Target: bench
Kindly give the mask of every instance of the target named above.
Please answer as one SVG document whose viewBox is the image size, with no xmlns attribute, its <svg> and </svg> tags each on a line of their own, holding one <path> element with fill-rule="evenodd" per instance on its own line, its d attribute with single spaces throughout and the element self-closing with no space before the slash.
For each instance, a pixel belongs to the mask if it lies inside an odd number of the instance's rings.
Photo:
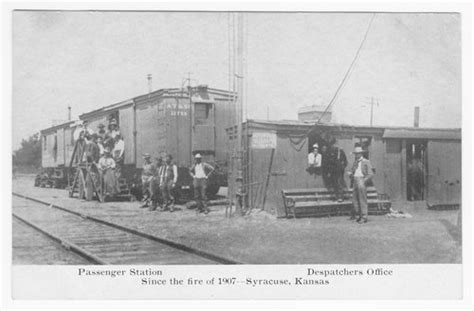
<svg viewBox="0 0 474 311">
<path fill-rule="evenodd" d="M 352 208 L 352 189 L 348 189 L 344 190 L 344 202 L 336 202 L 334 193 L 324 188 L 314 188 L 312 189 L 294 189 L 282 190 L 283 199 L 286 215 L 286 217 L 314 217 L 333 216 L 350 215 Z M 367 187 L 368 211 L 369 215 L 382 215 L 389 212 L 391 205 L 388 195 L 378 193 L 375 187 Z"/>
</svg>

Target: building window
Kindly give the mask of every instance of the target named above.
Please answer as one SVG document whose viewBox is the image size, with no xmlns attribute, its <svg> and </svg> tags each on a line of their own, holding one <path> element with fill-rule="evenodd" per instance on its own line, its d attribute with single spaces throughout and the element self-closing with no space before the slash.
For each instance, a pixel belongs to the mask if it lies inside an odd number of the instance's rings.
<svg viewBox="0 0 474 311">
<path fill-rule="evenodd" d="M 364 151 L 363 156 L 367 159 L 369 159 L 370 145 L 371 145 L 372 137 L 370 136 L 355 136 L 355 147 L 361 147 L 363 150 Z"/>
<path fill-rule="evenodd" d="M 47 150 L 47 137 L 45 134 L 43 137 L 43 149 L 46 150 Z"/>
<path fill-rule="evenodd" d="M 195 118 L 195 124 L 198 125 L 208 124 L 209 116 L 210 104 L 202 103 L 195 103 L 195 112 L 194 110 Z"/>
</svg>

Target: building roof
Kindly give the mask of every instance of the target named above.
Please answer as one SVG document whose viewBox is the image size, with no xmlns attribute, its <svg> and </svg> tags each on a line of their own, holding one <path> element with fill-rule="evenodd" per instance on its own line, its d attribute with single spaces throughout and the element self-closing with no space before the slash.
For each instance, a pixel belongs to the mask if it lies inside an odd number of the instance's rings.
<svg viewBox="0 0 474 311">
<path fill-rule="evenodd" d="M 461 140 L 461 129 L 435 129 L 413 128 L 398 128 L 400 129 L 392 128 L 387 128 L 384 132 L 383 138 L 394 138 L 417 139 L 426 139 L 449 140 Z"/>
<path fill-rule="evenodd" d="M 345 130 L 379 133 L 383 133 L 383 138 L 398 138 L 421 139 L 456 140 L 461 140 L 461 129 L 457 128 L 425 128 L 403 127 L 373 127 L 367 126 L 332 123 L 320 123 L 317 127 L 324 128 L 336 128 L 340 130 Z M 288 120 L 247 120 L 247 125 L 254 129 L 271 130 L 280 129 L 286 131 L 306 131 L 311 129 L 315 125 L 314 121 Z"/>
</svg>

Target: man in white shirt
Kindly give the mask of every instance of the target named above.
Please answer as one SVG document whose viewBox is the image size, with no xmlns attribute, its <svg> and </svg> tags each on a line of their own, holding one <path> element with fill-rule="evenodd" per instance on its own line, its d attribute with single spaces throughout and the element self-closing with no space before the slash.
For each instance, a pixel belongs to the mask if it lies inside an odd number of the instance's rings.
<svg viewBox="0 0 474 311">
<path fill-rule="evenodd" d="M 121 177 L 122 167 L 124 163 L 124 148 L 125 148 L 123 139 L 119 134 L 115 139 L 115 145 L 113 149 L 113 156 L 116 163 L 116 174 L 119 179 Z"/>
<path fill-rule="evenodd" d="M 353 179 L 353 193 L 352 197 L 353 203 L 353 208 L 350 219 L 352 220 L 356 219 L 356 214 L 358 214 L 357 223 L 367 223 L 368 219 L 367 185 L 367 184 L 373 177 L 373 172 L 371 164 L 369 160 L 364 158 L 363 155 L 364 150 L 361 147 L 357 146 L 354 151 L 355 157 L 356 158 L 352 168 L 350 172 L 348 172 L 350 177 Z"/>
<path fill-rule="evenodd" d="M 316 174 L 316 171 L 320 169 L 321 167 L 322 156 L 319 152 L 319 146 L 316 142 L 313 146 L 313 151 L 308 154 L 308 167 L 306 170 L 311 174 Z"/>
<path fill-rule="evenodd" d="M 206 214 L 210 211 L 207 205 L 207 197 L 206 193 L 208 180 L 208 176 L 214 171 L 214 168 L 210 165 L 208 163 L 202 162 L 202 157 L 198 152 L 195 157 L 195 163 L 190 169 L 190 174 L 193 178 L 194 197 L 198 205 L 198 210 Z"/>
</svg>

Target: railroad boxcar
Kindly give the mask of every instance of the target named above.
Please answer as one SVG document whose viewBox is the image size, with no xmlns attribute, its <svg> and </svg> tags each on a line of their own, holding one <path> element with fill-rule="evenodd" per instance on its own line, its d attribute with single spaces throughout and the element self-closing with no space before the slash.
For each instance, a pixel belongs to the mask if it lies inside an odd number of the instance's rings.
<svg viewBox="0 0 474 311">
<path fill-rule="evenodd" d="M 130 186 L 140 180 L 140 175 L 143 162 L 142 154 L 149 153 L 155 157 L 171 154 L 175 163 L 178 167 L 179 176 L 176 191 L 182 197 L 188 196 L 192 190 L 192 180 L 188 170 L 192 163 L 194 154 L 199 153 L 203 156 L 203 160 L 216 167 L 215 172 L 210 176 L 208 194 L 212 196 L 216 194 L 221 186 L 227 186 L 227 164 L 228 152 L 226 148 L 226 134 L 225 129 L 235 124 L 234 102 L 235 94 L 227 91 L 209 88 L 203 85 L 197 87 L 162 89 L 80 115 L 80 120 L 89 122 L 88 127 L 96 131 L 101 123 L 108 127 L 110 119 L 116 119 L 125 143 L 123 175 Z"/>
<path fill-rule="evenodd" d="M 35 180 L 35 185 L 41 187 L 64 188 L 68 185 L 69 164 L 74 148 L 75 141 L 73 135 L 77 125 L 77 122 L 73 121 L 69 121 L 48 128 L 40 131 L 41 137 L 41 150 L 42 170 L 37 176 Z"/>
</svg>

